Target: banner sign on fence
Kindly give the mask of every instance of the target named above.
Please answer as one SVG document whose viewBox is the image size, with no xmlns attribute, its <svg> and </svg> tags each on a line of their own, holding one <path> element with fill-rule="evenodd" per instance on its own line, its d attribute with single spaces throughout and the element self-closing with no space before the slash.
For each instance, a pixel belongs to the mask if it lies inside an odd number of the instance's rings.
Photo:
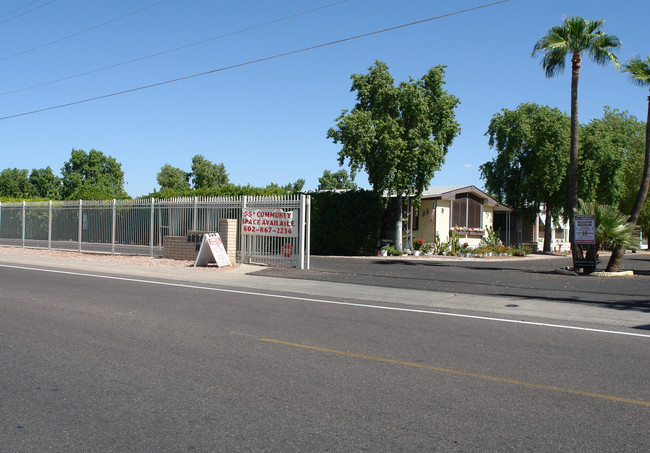
<svg viewBox="0 0 650 453">
<path fill-rule="evenodd" d="M 594 215 L 575 215 L 574 223 L 575 229 L 574 236 L 575 240 L 575 244 L 596 244 L 595 229 L 595 220 Z"/>
<path fill-rule="evenodd" d="M 268 210 L 258 209 L 254 210 L 244 209 L 242 215 L 242 227 L 244 234 L 255 235 L 283 237 L 298 237 L 298 222 L 295 221 L 298 217 L 297 210 L 285 211 L 277 209 L 273 210 Z"/>
<path fill-rule="evenodd" d="M 203 239 L 194 266 L 204 266 L 211 262 L 216 262 L 218 267 L 228 266 L 232 265 L 221 239 L 218 233 L 207 233 L 203 235 Z"/>
</svg>

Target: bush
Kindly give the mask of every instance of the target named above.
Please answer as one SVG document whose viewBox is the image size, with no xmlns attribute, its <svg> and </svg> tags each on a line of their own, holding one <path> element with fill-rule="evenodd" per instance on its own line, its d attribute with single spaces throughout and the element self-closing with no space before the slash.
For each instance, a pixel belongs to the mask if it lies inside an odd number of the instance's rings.
<svg viewBox="0 0 650 453">
<path fill-rule="evenodd" d="M 390 256 L 402 256 L 407 254 L 407 252 L 403 250 L 401 251 L 397 250 L 394 246 L 389 246 L 384 249 L 387 250 L 387 254 Z"/>
<path fill-rule="evenodd" d="M 500 238 L 499 230 L 495 231 L 492 227 L 488 227 L 486 231 L 486 236 L 482 238 L 481 237 L 480 246 L 502 246 L 502 242 Z"/>
<path fill-rule="evenodd" d="M 510 254 L 513 256 L 525 256 L 531 252 L 530 247 L 526 245 L 522 245 L 519 247 L 509 247 Z"/>
<path fill-rule="evenodd" d="M 385 209 L 385 204 L 383 198 L 371 191 L 358 190 L 343 192 L 320 192 L 311 194 L 312 203 L 311 214 L 311 254 L 344 255 L 375 254 L 380 240 L 380 228 Z"/>
</svg>

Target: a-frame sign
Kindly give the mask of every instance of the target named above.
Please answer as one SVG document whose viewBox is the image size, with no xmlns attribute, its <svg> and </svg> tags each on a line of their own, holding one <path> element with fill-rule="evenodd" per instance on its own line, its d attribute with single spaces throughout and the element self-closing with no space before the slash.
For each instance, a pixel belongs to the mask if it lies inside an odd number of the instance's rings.
<svg viewBox="0 0 650 453">
<path fill-rule="evenodd" d="M 207 233 L 203 235 L 203 238 L 194 266 L 205 266 L 209 263 L 216 263 L 218 267 L 228 266 L 232 265 L 221 239 L 218 233 Z"/>
</svg>

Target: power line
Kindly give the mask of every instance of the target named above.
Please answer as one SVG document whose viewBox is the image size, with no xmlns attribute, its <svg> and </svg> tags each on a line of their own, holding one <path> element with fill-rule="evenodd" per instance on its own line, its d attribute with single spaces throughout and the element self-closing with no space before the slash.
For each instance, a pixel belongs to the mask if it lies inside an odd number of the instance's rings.
<svg viewBox="0 0 650 453">
<path fill-rule="evenodd" d="M 22 13 L 0 22 L 0 26 L 1 25 L 8 22 L 23 16 L 27 14 L 43 7 L 55 1 L 56 0 L 50 0 L 45 3 L 37 6 Z M 0 16 L 2 18 L 7 16 L 15 12 L 25 8 L 42 0 L 35 0 L 21 7 L 15 9 L 11 11 Z"/>
<path fill-rule="evenodd" d="M 501 0 L 498 1 L 425 19 L 367 33 L 337 40 L 300 49 L 273 55 L 204 72 L 181 77 L 121 91 L 58 105 L 12 115 L 0 117 L 0 121 L 66 107 L 108 98 L 177 82 L 208 75 L 275 59 L 343 43 L 358 39 L 392 31 L 428 22 L 485 8 L 508 2 L 511 0 Z"/>
<path fill-rule="evenodd" d="M 18 52 L 17 53 L 0 58 L 0 61 L 4 61 L 14 57 L 28 53 L 66 40 L 94 30 L 109 24 L 123 19 L 159 5 L 169 0 L 160 0 L 160 1 L 110 20 L 105 22 L 55 40 L 40 45 L 35 47 Z"/>
<path fill-rule="evenodd" d="M 20 10 L 32 5 L 32 4 L 37 3 L 42 0 L 34 0 L 20 7 L 14 9 L 8 12 L 1 15 L 0 14 L 0 18 L 2 18 L 12 14 L 15 12 L 20 11 Z"/>
<path fill-rule="evenodd" d="M 234 31 L 196 42 L 137 58 L 73 75 L 68 76 L 58 79 L 37 84 L 22 88 L 0 93 L 0 96 L 3 96 L 36 88 L 64 81 L 83 76 L 126 65 L 136 62 L 163 55 L 210 42 L 216 40 L 253 30 L 266 26 L 331 7 L 347 2 L 349 0 L 342 0 L 330 4 L 307 10 L 284 17 Z"/>
</svg>

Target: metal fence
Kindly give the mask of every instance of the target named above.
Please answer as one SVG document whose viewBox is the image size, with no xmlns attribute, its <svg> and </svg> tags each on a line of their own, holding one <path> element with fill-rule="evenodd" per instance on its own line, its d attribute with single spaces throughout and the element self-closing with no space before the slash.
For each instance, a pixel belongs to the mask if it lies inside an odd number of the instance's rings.
<svg viewBox="0 0 650 453">
<path fill-rule="evenodd" d="M 301 195 L 290 197 L 244 197 L 240 213 L 246 210 L 250 212 L 255 210 L 268 212 L 275 211 L 286 212 L 293 211 L 294 235 L 283 235 L 278 231 L 265 234 L 247 232 L 242 227 L 241 217 L 239 222 L 241 239 L 240 248 L 245 263 L 256 262 L 279 266 L 291 266 L 309 270 L 310 265 L 309 261 L 310 253 L 310 196 Z"/>
<path fill-rule="evenodd" d="M 0 203 L 0 245 L 68 250 L 84 252 L 162 256 L 165 236 L 185 236 L 191 230 L 219 232 L 219 219 L 236 219 L 238 224 L 237 257 L 244 263 L 258 263 L 309 268 L 309 225 L 310 197 L 302 195 L 279 197 L 199 197 L 162 200 L 55 201 L 43 202 Z M 297 234 L 293 237 L 269 236 L 244 231 L 242 227 L 242 213 L 244 209 L 291 211 L 296 213 Z"/>
</svg>

